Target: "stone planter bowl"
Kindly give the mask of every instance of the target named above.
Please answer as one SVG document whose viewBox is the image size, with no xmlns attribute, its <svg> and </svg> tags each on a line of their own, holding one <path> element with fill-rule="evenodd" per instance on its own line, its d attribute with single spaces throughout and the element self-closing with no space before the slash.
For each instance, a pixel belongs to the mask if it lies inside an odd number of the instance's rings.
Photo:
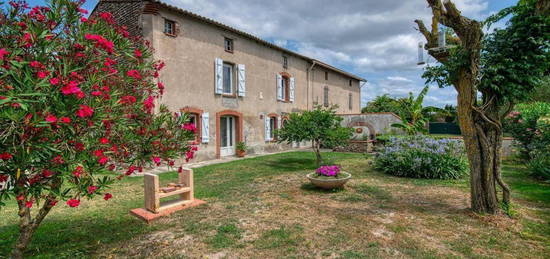
<svg viewBox="0 0 550 259">
<path fill-rule="evenodd" d="M 316 172 L 311 173 L 307 174 L 307 177 L 313 185 L 319 188 L 326 189 L 331 189 L 340 188 L 345 185 L 348 180 L 351 179 L 351 174 L 346 172 L 340 172 L 340 174 L 344 177 L 329 179 L 331 178 L 316 178 L 315 176 Z"/>
</svg>

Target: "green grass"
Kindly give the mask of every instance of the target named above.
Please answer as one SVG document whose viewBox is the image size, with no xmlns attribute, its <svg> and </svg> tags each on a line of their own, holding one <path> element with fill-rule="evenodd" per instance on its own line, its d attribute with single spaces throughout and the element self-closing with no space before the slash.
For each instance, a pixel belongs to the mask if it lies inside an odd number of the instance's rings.
<svg viewBox="0 0 550 259">
<path fill-rule="evenodd" d="M 229 257 L 309 257 L 330 256 L 340 258 L 391 258 L 395 253 L 415 258 L 449 258 L 445 253 L 450 250 L 463 257 L 484 258 L 479 252 L 481 248 L 506 255 L 537 256 L 550 252 L 550 246 L 546 245 L 546 249 L 529 247 L 534 244 L 550 244 L 550 185 L 528 178 L 523 166 L 506 163 L 503 169 L 503 176 L 513 190 L 514 208 L 519 214 L 516 220 L 521 227 L 519 233 L 496 227 L 459 210 L 453 210 L 446 197 L 434 196 L 430 191 L 434 189 L 457 192 L 464 197 L 468 194 L 468 180 L 429 180 L 400 178 L 373 171 L 362 154 L 324 153 L 325 158 L 340 165 L 354 176 L 345 189 L 325 191 L 316 189 L 305 181 L 305 174 L 315 169 L 315 156 L 308 152 L 292 152 L 241 160 L 194 169 L 195 175 L 196 197 L 208 201 L 206 205 L 176 213 L 154 224 L 144 224 L 128 214 L 129 209 L 143 206 L 143 179 L 139 177 L 126 179 L 114 185 L 112 191 L 114 198 L 108 201 L 101 200 L 83 201 L 81 207 L 74 209 L 60 203 L 46 219 L 36 233 L 27 255 L 38 258 L 65 258 L 98 257 L 112 255 L 116 257 L 149 257 L 164 251 L 164 257 L 199 256 L 225 251 Z M 0 257 L 9 254 L 17 233 L 17 219 L 15 202 L 0 210 Z M 192 237 L 192 247 L 173 241 L 165 241 L 150 234 L 173 233 L 175 238 Z M 449 250 L 438 251 L 423 244 L 420 228 Z M 383 225 L 393 235 L 389 241 L 373 236 L 372 232 Z M 177 180 L 177 172 L 160 175 L 162 184 Z M 450 232 L 457 234 L 449 237 L 440 234 Z M 468 231 L 458 230 L 462 226 L 467 226 Z M 389 213 L 398 218 L 388 218 Z"/>
</svg>

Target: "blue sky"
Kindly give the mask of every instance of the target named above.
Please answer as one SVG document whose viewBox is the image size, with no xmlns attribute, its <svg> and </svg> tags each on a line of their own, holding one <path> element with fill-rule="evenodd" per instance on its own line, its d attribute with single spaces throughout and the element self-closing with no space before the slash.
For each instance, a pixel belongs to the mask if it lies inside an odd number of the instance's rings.
<svg viewBox="0 0 550 259">
<path fill-rule="evenodd" d="M 365 78 L 369 81 L 361 92 L 363 105 L 378 95 L 387 94 L 396 97 L 406 96 L 409 92 L 418 93 L 424 86 L 424 81 L 421 77 L 423 67 L 416 66 L 417 58 L 417 44 L 424 39 L 415 29 L 414 19 L 423 19 L 427 25 L 431 16 L 425 0 L 307 0 L 283 0 L 269 1 L 247 0 L 164 0 L 168 3 L 205 16 L 258 36 L 294 51 L 323 61 Z M 516 4 L 518 0 L 453 0 L 466 16 L 481 20 L 503 8 Z M 425 101 L 425 105 L 443 106 L 447 104 L 455 104 L 456 94 L 452 88 L 439 89 L 432 85 L 430 91 Z M 98 0 L 89 0 L 83 7 L 91 11 Z M 43 1 L 31 0 L 31 5 L 44 4 Z"/>
</svg>

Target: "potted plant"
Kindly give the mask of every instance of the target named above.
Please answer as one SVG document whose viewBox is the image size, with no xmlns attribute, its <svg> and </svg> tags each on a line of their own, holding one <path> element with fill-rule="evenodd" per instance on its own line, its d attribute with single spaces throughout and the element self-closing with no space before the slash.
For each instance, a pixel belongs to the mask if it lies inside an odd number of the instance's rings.
<svg viewBox="0 0 550 259">
<path fill-rule="evenodd" d="M 237 157 L 243 157 L 245 156 L 247 147 L 245 142 L 238 142 L 236 146 L 236 151 Z"/>
<path fill-rule="evenodd" d="M 307 175 L 307 177 L 314 186 L 324 189 L 332 189 L 339 188 L 343 187 L 346 182 L 351 178 L 351 174 L 346 172 L 341 171 L 341 167 L 334 165 L 327 165 L 319 167 L 315 172 L 313 172 Z"/>
</svg>

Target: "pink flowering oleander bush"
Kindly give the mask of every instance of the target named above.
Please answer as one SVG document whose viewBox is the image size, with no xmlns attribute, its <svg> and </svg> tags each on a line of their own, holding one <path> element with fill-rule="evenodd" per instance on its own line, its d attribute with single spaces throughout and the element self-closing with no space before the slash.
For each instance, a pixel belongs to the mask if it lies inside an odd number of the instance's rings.
<svg viewBox="0 0 550 259">
<path fill-rule="evenodd" d="M 82 3 L 69 0 L 50 0 L 47 6 L 30 7 L 23 1 L 9 2 L 0 8 L 0 210 L 9 202 L 16 202 L 18 207 L 20 236 L 16 242 L 13 257 L 21 258 L 36 229 L 51 209 L 63 203 L 67 206 L 76 208 L 89 199 L 100 196 L 106 201 L 115 197 L 107 191 L 111 184 L 148 166 L 175 165 L 177 157 L 192 159 L 197 148 L 189 142 L 194 139 L 194 125 L 189 125 L 186 115 L 172 113 L 162 106 L 158 107 L 157 100 L 163 94 L 164 86 L 159 80 L 159 72 L 165 64 L 154 60 L 148 43 L 138 38 L 131 37 L 125 27 L 117 26 L 110 13 L 98 13 L 89 19 L 82 16 L 87 12 L 81 8 Z"/>
<path fill-rule="evenodd" d="M 341 170 L 339 166 L 333 165 L 326 165 L 318 168 L 315 172 L 317 177 L 335 177 L 335 178 L 339 177 Z"/>
</svg>

